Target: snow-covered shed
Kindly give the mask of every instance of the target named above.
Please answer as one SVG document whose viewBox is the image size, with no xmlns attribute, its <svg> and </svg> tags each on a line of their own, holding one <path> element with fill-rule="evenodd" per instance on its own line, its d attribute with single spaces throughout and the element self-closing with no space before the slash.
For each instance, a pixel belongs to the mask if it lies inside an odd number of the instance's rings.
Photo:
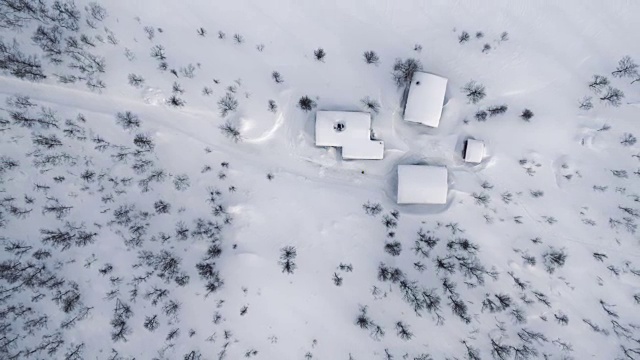
<svg viewBox="0 0 640 360">
<path fill-rule="evenodd" d="M 444 204 L 447 202 L 448 188 L 448 175 L 446 167 L 442 166 L 408 165 L 398 165 L 398 187 L 397 200 L 398 204 Z"/>
<path fill-rule="evenodd" d="M 316 114 L 316 122 L 315 126 L 316 138 L 316 146 L 323 146 L 342 147 L 342 157 L 345 159 L 382 159 L 384 152 L 384 145 L 383 141 L 371 139 L 371 117 L 370 113 L 350 111 L 318 111 Z"/>
<path fill-rule="evenodd" d="M 470 163 L 480 163 L 484 156 L 485 150 L 485 146 L 483 141 L 472 139 L 467 139 L 465 144 L 464 157 L 464 161 Z"/>
<path fill-rule="evenodd" d="M 424 72 L 415 72 L 413 75 L 404 111 L 404 120 L 423 124 L 432 127 L 438 127 L 442 113 L 448 79 L 432 74 Z"/>
</svg>

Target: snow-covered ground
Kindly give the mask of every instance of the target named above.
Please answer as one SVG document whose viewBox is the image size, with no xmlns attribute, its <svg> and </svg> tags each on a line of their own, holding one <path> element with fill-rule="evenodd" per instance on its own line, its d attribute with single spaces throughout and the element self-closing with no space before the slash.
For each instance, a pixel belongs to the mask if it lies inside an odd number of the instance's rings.
<svg viewBox="0 0 640 360">
<path fill-rule="evenodd" d="M 106 16 L 88 2 L 76 1 L 77 16 L 70 2 L 45 1 L 47 11 L 13 6 L 36 3 L 30 0 L 0 0 L 0 336 L 0 359 L 538 359 L 640 359 L 640 143 L 640 81 L 637 71 L 617 72 L 625 55 L 639 62 L 640 4 L 632 1 L 347 1 L 112 1 L 102 3 Z M 374 137 L 385 142 L 385 160 L 342 161 L 339 149 L 314 147 L 314 119 L 316 110 L 371 111 Z M 402 121 L 403 88 L 394 81 L 395 60 L 416 59 L 426 71 L 449 79 L 439 129 Z M 447 165 L 450 192 L 446 206 L 396 205 L 398 164 Z M 462 161 L 463 143 L 469 136 L 486 142 L 486 156 L 479 165 Z M 464 88 L 474 88 L 486 94 L 473 99 Z M 365 51 L 374 51 L 378 61 L 365 62 Z M 25 56 L 17 59 L 12 40 Z M 30 61 L 35 68 L 21 72 Z"/>
</svg>

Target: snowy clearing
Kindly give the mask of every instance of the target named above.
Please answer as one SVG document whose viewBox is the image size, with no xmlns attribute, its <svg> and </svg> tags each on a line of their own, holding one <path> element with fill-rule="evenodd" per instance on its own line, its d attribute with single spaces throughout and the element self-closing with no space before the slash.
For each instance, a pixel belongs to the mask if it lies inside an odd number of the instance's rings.
<svg viewBox="0 0 640 360">
<path fill-rule="evenodd" d="M 168 359 L 191 360 L 255 359 L 434 360 L 457 359 L 640 359 L 640 137 L 639 3 L 628 1 L 596 2 L 451 1 L 195 1 L 188 3 L 161 1 L 0 0 L 0 359 Z M 400 171 L 406 165 L 441 169 L 437 205 L 399 204 Z M 422 72 L 440 76 L 444 82 L 406 114 L 404 103 L 411 100 L 409 88 Z M 317 122 L 321 110 L 359 114 L 357 124 L 331 117 Z M 417 178 L 402 198 L 418 197 L 435 178 Z M 485 146 L 465 155 L 467 139 L 481 139 Z M 437 128 L 404 120 L 425 118 Z M 320 129 L 330 136 L 316 146 Z"/>
</svg>

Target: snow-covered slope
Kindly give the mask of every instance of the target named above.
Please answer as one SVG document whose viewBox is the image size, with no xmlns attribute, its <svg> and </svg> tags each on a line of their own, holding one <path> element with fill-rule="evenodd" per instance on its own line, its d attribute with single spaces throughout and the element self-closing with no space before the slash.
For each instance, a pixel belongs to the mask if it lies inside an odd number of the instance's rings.
<svg viewBox="0 0 640 360">
<path fill-rule="evenodd" d="M 635 138 L 639 132 L 640 80 L 623 57 L 639 60 L 640 5 L 634 2 L 384 1 L 113 1 L 100 4 L 45 1 L 47 11 L 11 5 L 35 4 L 28 0 L 0 0 L 0 51 L 0 243 L 0 359 L 530 359 L 640 359 L 640 147 Z M 371 111 L 375 138 L 385 141 L 385 159 L 378 161 L 343 161 L 338 149 L 314 147 L 314 115 L 317 110 Z M 394 71 L 395 64 L 401 69 L 411 64 L 449 79 L 443 115 L 437 130 L 401 120 L 406 73 Z M 450 195 L 445 206 L 396 205 L 398 164 L 447 165 Z M 485 141 L 487 157 L 477 166 L 462 161 L 463 145 L 468 136 Z M 628 76 L 617 70 L 627 64 Z"/>
</svg>

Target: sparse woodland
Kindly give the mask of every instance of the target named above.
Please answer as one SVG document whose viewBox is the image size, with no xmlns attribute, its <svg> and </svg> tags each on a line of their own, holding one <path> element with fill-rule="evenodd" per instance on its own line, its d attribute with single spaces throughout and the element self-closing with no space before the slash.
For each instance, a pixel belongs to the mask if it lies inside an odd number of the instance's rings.
<svg viewBox="0 0 640 360">
<path fill-rule="evenodd" d="M 458 134 L 489 134 L 505 127 L 509 138 L 520 137 L 524 144 L 494 140 L 496 155 L 491 166 L 465 167 L 449 153 L 442 154 L 440 138 L 452 137 L 455 132 L 427 134 L 401 123 L 401 103 L 415 71 L 444 71 L 446 64 L 432 60 L 431 44 L 410 42 L 401 55 L 363 44 L 348 51 L 301 36 L 287 44 L 266 31 L 190 23 L 189 46 L 179 44 L 162 22 L 145 20 L 144 14 L 115 13 L 112 3 L 65 0 L 0 0 L 0 359 L 158 359 L 425 359 L 586 359 L 604 355 L 617 360 L 640 360 L 640 153 L 637 122 L 628 122 L 637 106 L 640 77 L 637 52 L 601 60 L 602 68 L 591 64 L 566 97 L 547 100 L 553 104 L 566 100 L 558 116 L 538 98 L 506 90 L 481 71 L 452 71 L 447 96 L 458 118 L 445 117 Z M 352 107 L 372 114 L 376 133 L 393 147 L 381 166 L 336 161 L 335 150 L 315 149 L 310 136 L 314 111 L 339 105 L 326 77 L 346 61 L 382 89 L 345 90 Z M 452 161 L 456 191 L 446 210 L 428 211 L 394 205 L 389 177 L 396 162 L 423 161 L 430 150 L 438 161 Z M 478 62 L 508 57 L 522 33 L 456 28 L 442 40 L 446 50 Z M 211 69 L 205 50 L 215 45 L 227 52 L 216 53 L 227 67 Z M 299 52 L 293 67 L 279 58 L 283 45 Z M 539 137 L 555 128 L 562 128 L 563 144 Z M 244 71 L 257 71 L 261 76 L 245 76 Z"/>
</svg>

